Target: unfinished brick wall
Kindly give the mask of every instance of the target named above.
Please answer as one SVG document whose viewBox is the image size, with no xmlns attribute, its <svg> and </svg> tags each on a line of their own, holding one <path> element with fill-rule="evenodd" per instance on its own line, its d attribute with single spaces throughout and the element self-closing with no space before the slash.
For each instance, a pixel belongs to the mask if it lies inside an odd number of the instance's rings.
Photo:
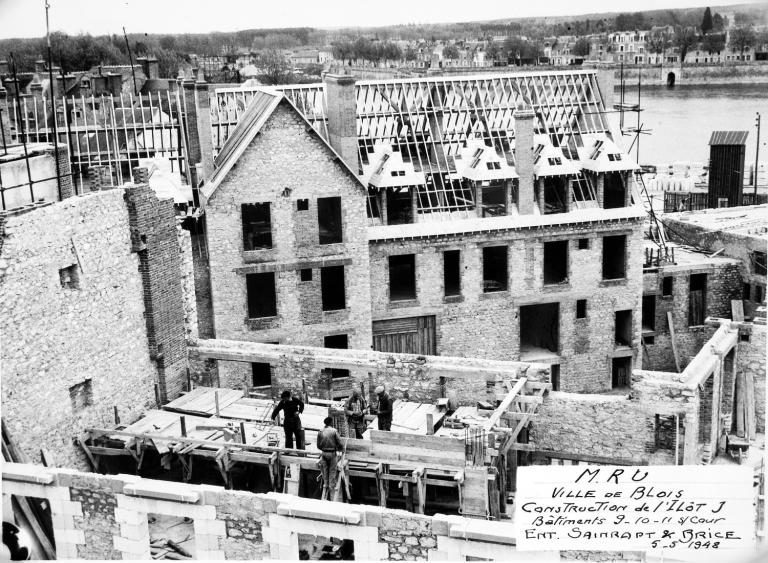
<svg viewBox="0 0 768 563">
<path fill-rule="evenodd" d="M 655 329 L 654 342 L 646 345 L 644 353 L 644 367 L 651 370 L 666 371 L 676 371 L 667 314 L 671 311 L 673 322 L 681 369 L 688 364 L 714 332 L 715 328 L 707 325 L 689 326 L 689 298 L 690 276 L 694 274 L 707 274 L 706 305 L 705 317 L 731 318 L 731 300 L 740 300 L 742 295 L 741 263 L 737 260 L 719 257 L 711 258 L 702 255 L 701 262 L 694 265 L 673 265 L 660 267 L 658 271 L 643 273 L 643 295 L 656 295 Z M 662 296 L 662 280 L 666 277 L 672 277 L 673 291 L 672 296 Z"/>
<path fill-rule="evenodd" d="M 194 270 L 193 247 L 189 231 L 182 229 L 181 226 L 177 226 L 177 234 L 180 258 L 180 271 L 182 290 L 184 301 L 184 321 L 185 335 L 187 339 L 198 339 L 198 334 L 197 300 L 195 291 L 196 281 Z"/>
<path fill-rule="evenodd" d="M 135 420 L 145 408 L 154 406 L 153 386 L 156 380 L 156 368 L 149 355 L 142 284 L 137 256 L 132 252 L 128 217 L 121 189 L 67 200 L 6 218 L 0 262 L 4 267 L 0 273 L 0 316 L 3 320 L 3 344 L 1 354 L 3 370 L 2 401 L 3 417 L 19 447 L 32 459 L 39 460 L 40 448 L 52 451 L 56 464 L 85 469 L 86 459 L 72 444 L 72 438 L 85 428 L 113 420 L 113 406 L 117 407 L 123 422 Z M 70 388 L 88 382 L 92 404 L 75 405 L 70 395 Z M 77 288 L 63 288 L 60 270 L 72 266 L 78 280 Z M 172 245 L 177 245 L 173 232 Z"/>
<path fill-rule="evenodd" d="M 170 400 L 177 397 L 186 383 L 187 356 L 185 326 L 185 300 L 182 284 L 182 263 L 173 201 L 169 199 L 158 199 L 147 183 L 142 183 L 125 189 L 125 198 L 129 216 L 132 247 L 139 259 L 139 269 L 143 286 L 146 326 L 150 355 L 157 365 L 159 392 L 162 400 Z M 146 181 L 146 169 L 134 169 L 139 182 Z"/>
<path fill-rule="evenodd" d="M 463 561 L 470 557 L 509 560 L 520 557 L 514 545 L 515 530 L 511 522 L 493 522 L 446 515 L 425 516 L 394 509 L 305 499 L 278 493 L 256 494 L 243 491 L 231 491 L 218 487 L 163 482 L 126 475 L 110 476 L 8 463 L 3 474 L 3 493 L 49 499 L 55 528 L 57 557 L 89 559 L 150 559 L 150 535 L 146 520 L 149 514 L 191 517 L 194 522 L 195 558 L 236 560 L 299 559 L 298 536 L 302 534 L 324 538 L 350 539 L 354 542 L 355 560 L 420 560 L 433 559 Z M 527 560 L 558 561 L 557 552 L 525 553 Z"/>
<path fill-rule="evenodd" d="M 560 303 L 559 322 L 560 352 L 550 362 L 560 364 L 560 390 L 577 392 L 597 392 L 611 389 L 611 358 L 618 352 L 614 342 L 614 310 L 633 309 L 632 347 L 624 353 L 635 357 L 635 367 L 639 367 L 641 271 L 642 249 L 642 222 L 635 220 L 576 223 L 572 221 L 562 225 L 402 240 L 376 240 L 370 248 L 372 310 L 374 320 L 429 315 L 437 315 L 437 354 L 505 360 L 520 360 L 520 306 L 556 302 Z M 390 302 L 388 259 L 390 255 L 416 254 L 416 301 Z M 483 293 L 483 247 L 508 244 L 508 291 Z M 602 281 L 602 236 L 613 234 L 627 234 L 627 279 Z M 543 282 L 543 243 L 553 240 L 568 240 L 568 283 L 545 286 Z M 443 250 L 461 250 L 461 296 L 444 298 Z M 576 319 L 576 302 L 587 298 L 587 319 Z M 578 250 L 578 238 L 589 238 L 589 249 Z"/>
<path fill-rule="evenodd" d="M 300 116 L 282 102 L 207 203 L 206 216 L 213 309 L 217 338 L 323 346 L 326 335 L 347 334 L 350 348 L 367 349 L 371 346 L 370 300 L 365 201 L 365 190 L 341 165 Z M 275 271 L 277 300 L 277 317 L 248 320 L 246 273 Z M 270 202 L 272 250 L 244 251 L 241 204 Z M 343 232 L 343 243 L 319 245 L 317 198 L 341 196 Z M 337 311 L 322 311 L 319 299 L 320 267 L 344 264 L 346 309 Z M 222 381 L 239 380 L 249 377 L 250 367 L 221 362 L 219 368 Z M 300 269 L 312 269 L 312 281 L 300 281 Z M 297 203 L 301 199 L 308 200 L 308 210 L 298 210 Z"/>
</svg>

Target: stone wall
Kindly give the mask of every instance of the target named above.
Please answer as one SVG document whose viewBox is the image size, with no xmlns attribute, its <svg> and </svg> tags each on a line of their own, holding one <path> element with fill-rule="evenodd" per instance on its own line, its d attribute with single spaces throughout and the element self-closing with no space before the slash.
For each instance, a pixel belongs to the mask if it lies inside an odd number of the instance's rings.
<svg viewBox="0 0 768 563">
<path fill-rule="evenodd" d="M 181 282 L 183 295 L 184 311 L 184 319 L 185 335 L 187 339 L 197 340 L 199 334 L 197 309 L 196 286 L 196 278 L 194 272 L 194 264 L 192 240 L 189 231 L 183 229 L 179 226 L 177 229 L 177 233 L 180 255 Z"/>
<path fill-rule="evenodd" d="M 109 476 L 20 464 L 5 464 L 3 475 L 3 495 L 17 495 L 48 499 L 51 506 L 58 558 L 103 559 L 150 559 L 148 514 L 193 518 L 196 559 L 256 560 L 269 559 L 299 559 L 299 534 L 325 538 L 351 539 L 357 560 L 419 560 L 434 559 L 463 561 L 470 557 L 505 560 L 520 558 L 514 544 L 515 531 L 511 521 L 492 522 L 445 515 L 425 516 L 393 509 L 306 499 L 278 493 L 256 494 L 210 486 L 164 482 L 127 475 Z M 557 552 L 525 553 L 526 561 L 558 561 Z M 13 515 L 4 514 L 5 520 L 12 521 Z M 3 507 L 11 505 L 4 500 Z"/>
<path fill-rule="evenodd" d="M 766 325 L 752 324 L 747 332 L 749 341 L 741 340 L 738 345 L 738 352 L 736 358 L 736 371 L 743 371 L 746 377 L 753 377 L 755 392 L 755 409 L 757 433 L 765 433 L 766 385 Z"/>
<path fill-rule="evenodd" d="M 137 253 L 143 290 L 146 326 L 150 355 L 157 367 L 160 399 L 164 401 L 178 397 L 186 382 L 187 356 L 185 322 L 185 298 L 182 285 L 182 247 L 180 247 L 174 207 L 172 199 L 158 199 L 148 184 L 148 173 L 146 168 L 135 168 L 134 175 L 140 184 L 128 187 L 124 192 L 129 218 L 132 250 Z"/>
<path fill-rule="evenodd" d="M 347 333 L 350 348 L 369 349 L 371 342 L 370 301 L 365 191 L 362 186 L 287 102 L 282 102 L 211 197 L 206 208 L 207 236 L 216 338 L 324 346 L 324 336 Z M 272 249 L 244 252 L 241 204 L 270 202 Z M 246 274 L 270 271 L 276 274 L 277 313 L 275 317 L 248 319 Z M 343 243 L 319 245 L 318 197 L 341 197 L 343 232 Z M 344 265 L 346 309 L 334 311 L 322 311 L 319 297 L 322 266 Z M 222 381 L 248 379 L 250 366 L 222 363 L 219 368 Z M 312 269 L 312 281 L 300 281 L 300 269 Z M 308 199 L 308 210 L 298 210 L 298 200 Z"/>
<path fill-rule="evenodd" d="M 137 254 L 132 252 L 128 216 L 121 189 L 70 199 L 24 213 L 6 217 L 0 265 L 0 316 L 3 320 L 1 354 L 3 370 L 2 401 L 3 418 L 20 448 L 32 459 L 38 460 L 41 447 L 51 451 L 58 466 L 85 467 L 85 458 L 72 444 L 72 437 L 86 427 L 113 422 L 113 406 L 117 406 L 122 422 L 136 420 L 143 410 L 154 406 L 154 387 L 157 370 L 149 354 L 142 283 Z M 90 403 L 75 405 L 70 394 L 70 387 L 90 381 Z M 63 288 L 60 270 L 70 268 L 77 281 L 77 288 Z"/>
<path fill-rule="evenodd" d="M 520 353 L 520 306 L 559 302 L 559 352 L 542 361 L 560 365 L 560 390 L 577 392 L 598 392 L 611 389 L 611 359 L 616 355 L 632 355 L 638 368 L 642 359 L 637 354 L 640 343 L 640 298 L 642 291 L 642 222 L 638 220 L 599 222 L 571 220 L 561 225 L 544 225 L 536 227 L 460 234 L 411 240 L 381 240 L 372 242 L 370 251 L 373 320 L 430 315 L 437 315 L 437 354 L 503 360 L 526 360 Z M 416 255 L 416 301 L 390 302 L 388 256 L 411 253 Z M 508 245 L 508 291 L 483 293 L 483 246 Z M 626 279 L 602 281 L 602 245 L 603 235 L 627 234 Z M 543 285 L 543 242 L 568 239 L 568 282 L 556 285 Z M 444 297 L 443 254 L 444 250 L 460 250 L 461 278 L 461 297 Z M 633 309 L 632 346 L 622 351 L 614 343 L 614 311 Z M 576 300 L 587 299 L 587 319 L 576 319 Z M 578 238 L 589 238 L 589 249 L 578 250 Z"/>
<path fill-rule="evenodd" d="M 700 263 L 662 266 L 656 271 L 643 273 L 643 296 L 656 295 L 654 343 L 646 343 L 644 354 L 644 367 L 650 370 L 663 371 L 676 371 L 667 314 L 671 311 L 681 369 L 685 368 L 714 332 L 714 327 L 707 325 L 689 326 L 689 297 L 690 275 L 695 274 L 707 274 L 706 306 L 705 317 L 731 318 L 731 300 L 740 300 L 742 295 L 741 263 L 737 260 L 719 257 L 711 258 L 702 255 Z M 671 296 L 662 296 L 662 280 L 666 277 L 672 277 L 673 291 Z"/>
<path fill-rule="evenodd" d="M 636 84 L 638 73 L 642 75 L 643 86 L 666 86 L 668 74 L 674 72 L 676 85 L 749 84 L 768 83 L 768 64 L 762 63 L 740 63 L 707 64 L 685 64 L 681 70 L 679 63 L 671 65 L 658 66 L 624 67 L 624 80 L 629 84 Z M 619 69 L 615 76 L 619 78 Z"/>
<path fill-rule="evenodd" d="M 367 387 L 385 384 L 393 399 L 408 398 L 413 401 L 433 402 L 444 393 L 456 404 L 471 405 L 482 399 L 494 401 L 495 383 L 526 376 L 530 381 L 549 381 L 549 366 L 544 364 L 487 360 L 475 358 L 420 356 L 360 350 L 340 350 L 301 346 L 276 345 L 219 340 L 201 341 L 190 347 L 190 359 L 199 366 L 199 360 L 207 358 L 220 359 L 219 364 L 241 364 L 248 367 L 250 361 L 268 363 L 272 366 L 272 394 L 277 397 L 284 388 L 300 392 L 302 378 L 306 381 L 309 395 L 323 398 L 327 396 L 327 379 L 321 371 L 327 368 L 348 369 L 353 382 L 343 382 L 345 390 L 364 382 Z M 239 389 L 248 382 L 228 376 L 221 379 L 221 386 Z M 445 382 L 441 389 L 441 378 Z"/>
</svg>

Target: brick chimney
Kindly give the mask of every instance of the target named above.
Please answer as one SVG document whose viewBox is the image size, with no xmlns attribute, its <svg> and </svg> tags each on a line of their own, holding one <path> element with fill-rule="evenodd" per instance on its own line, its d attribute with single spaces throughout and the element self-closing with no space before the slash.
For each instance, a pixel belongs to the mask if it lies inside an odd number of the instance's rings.
<svg viewBox="0 0 768 563">
<path fill-rule="evenodd" d="M 158 60 L 154 57 L 147 57 L 143 65 L 145 76 L 149 79 L 159 79 L 159 64 Z"/>
<path fill-rule="evenodd" d="M 18 91 L 18 81 L 10 77 L 2 79 L 2 83 L 7 92 L 8 99 L 16 98 L 15 97 Z"/>
<path fill-rule="evenodd" d="M 357 109 L 355 81 L 354 77 L 350 75 L 334 74 L 328 73 L 325 78 L 329 143 L 355 173 L 359 171 L 358 154 L 358 144 L 356 128 L 356 113 Z"/>
<path fill-rule="evenodd" d="M 615 70 L 612 64 L 600 64 L 597 68 L 597 79 L 604 104 L 606 110 L 610 111 L 613 110 L 615 81 Z"/>
<path fill-rule="evenodd" d="M 527 109 L 525 110 L 517 110 L 514 115 L 515 121 L 515 155 L 516 171 L 519 177 L 518 200 L 518 212 L 522 215 L 533 214 L 535 197 L 533 152 L 534 148 L 534 127 L 536 115 L 533 110 Z"/>
</svg>

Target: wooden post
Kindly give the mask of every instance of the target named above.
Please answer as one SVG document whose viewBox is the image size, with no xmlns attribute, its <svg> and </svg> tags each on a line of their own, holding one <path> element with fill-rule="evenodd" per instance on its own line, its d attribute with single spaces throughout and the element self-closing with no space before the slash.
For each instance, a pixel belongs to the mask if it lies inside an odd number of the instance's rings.
<svg viewBox="0 0 768 563">
<path fill-rule="evenodd" d="M 426 416 L 426 434 L 429 435 L 434 435 L 435 430 L 434 429 L 433 414 L 431 413 L 427 413 Z"/>
<path fill-rule="evenodd" d="M 746 419 L 745 404 L 745 393 L 746 389 L 745 382 L 745 376 L 743 372 L 739 372 L 736 376 L 736 390 L 735 394 L 736 408 L 736 434 L 740 437 L 745 437 L 745 423 Z"/>
<path fill-rule="evenodd" d="M 240 427 L 241 441 L 243 444 L 247 444 L 245 429 L 244 422 L 240 421 Z"/>
<path fill-rule="evenodd" d="M 187 388 L 188 392 L 192 390 L 192 386 L 190 370 L 187 366 L 186 372 Z"/>
<path fill-rule="evenodd" d="M 162 404 L 161 406 L 160 393 L 159 384 L 155 384 L 154 387 L 155 396 L 157 408 L 161 408 Z"/>
<path fill-rule="evenodd" d="M 215 413 L 217 418 L 221 417 L 220 416 L 219 395 L 219 393 L 217 389 L 214 393 L 215 407 Z"/>
<path fill-rule="evenodd" d="M 118 425 L 120 424 L 120 420 L 119 415 L 118 408 L 115 404 L 115 406 L 113 406 L 114 412 L 114 416 L 115 424 Z"/>
<path fill-rule="evenodd" d="M 679 419 L 679 415 L 675 413 L 675 465 L 679 465 L 679 434 L 680 428 Z"/>
<path fill-rule="evenodd" d="M 308 395 L 306 378 L 302 377 L 301 381 L 302 385 L 302 399 L 306 404 L 308 401 Z"/>
<path fill-rule="evenodd" d="M 181 434 L 182 438 L 187 436 L 186 423 L 185 416 L 182 415 L 180 418 L 180 422 Z"/>
<path fill-rule="evenodd" d="M 672 346 L 674 358 L 676 366 L 677 371 L 679 374 L 681 370 L 680 365 L 680 360 L 679 358 L 673 321 L 672 312 L 668 310 L 667 314 L 667 318 L 669 327 Z"/>
</svg>

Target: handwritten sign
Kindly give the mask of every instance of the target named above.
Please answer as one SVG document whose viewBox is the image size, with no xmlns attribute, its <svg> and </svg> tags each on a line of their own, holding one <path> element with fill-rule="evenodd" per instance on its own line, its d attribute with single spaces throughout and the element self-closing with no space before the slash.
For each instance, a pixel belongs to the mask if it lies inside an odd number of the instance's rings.
<svg viewBox="0 0 768 563">
<path fill-rule="evenodd" d="M 732 466 L 654 466 L 626 467 L 578 466 L 531 466 L 519 468 L 515 513 L 516 542 L 518 550 L 613 550 L 662 551 L 683 549 L 702 550 L 740 550 L 754 545 L 755 517 L 753 482 L 753 471 L 750 467 Z"/>
</svg>

